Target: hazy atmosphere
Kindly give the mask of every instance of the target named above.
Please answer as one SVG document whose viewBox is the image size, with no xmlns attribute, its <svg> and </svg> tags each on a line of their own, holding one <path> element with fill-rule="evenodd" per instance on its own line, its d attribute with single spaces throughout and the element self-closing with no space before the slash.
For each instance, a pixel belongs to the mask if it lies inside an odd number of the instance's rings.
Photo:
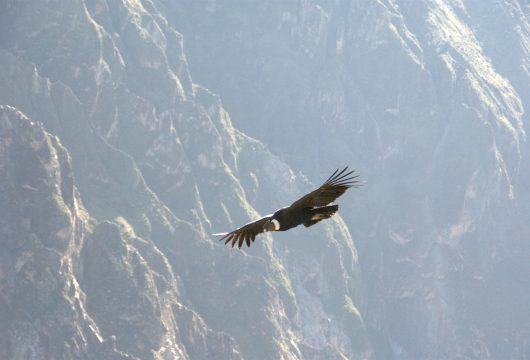
<svg viewBox="0 0 530 360">
<path fill-rule="evenodd" d="M 530 117 L 530 0 L 0 0 L 0 359 L 307 360 L 519 360 L 530 359 Z M 251 247 L 231 248 L 211 234 L 233 230 L 289 204 L 321 185 L 337 168 L 354 168 L 363 186 L 350 189 L 338 199 L 339 213 L 312 226 L 258 235 Z"/>
</svg>

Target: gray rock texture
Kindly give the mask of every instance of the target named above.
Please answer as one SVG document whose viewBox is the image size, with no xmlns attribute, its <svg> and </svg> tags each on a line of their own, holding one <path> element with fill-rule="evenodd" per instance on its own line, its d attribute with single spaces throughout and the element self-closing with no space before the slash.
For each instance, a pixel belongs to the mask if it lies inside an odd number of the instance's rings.
<svg viewBox="0 0 530 360">
<path fill-rule="evenodd" d="M 530 148 L 528 143 L 530 94 L 530 4 L 523 0 L 319 0 L 282 1 L 54 0 L 45 2 L 5 0 L 0 4 L 0 353 L 1 359 L 448 359 L 530 359 Z M 239 251 L 221 245 L 209 234 L 232 229 L 293 201 L 345 164 L 356 168 L 365 184 L 339 198 L 340 215 L 310 228 L 261 236 L 252 247 Z"/>
</svg>

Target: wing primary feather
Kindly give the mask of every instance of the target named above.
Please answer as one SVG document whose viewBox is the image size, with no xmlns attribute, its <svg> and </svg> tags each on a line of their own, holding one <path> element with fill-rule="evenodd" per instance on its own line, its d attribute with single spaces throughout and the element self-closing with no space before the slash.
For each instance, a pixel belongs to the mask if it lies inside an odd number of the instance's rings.
<svg viewBox="0 0 530 360">
<path fill-rule="evenodd" d="M 245 235 L 245 233 L 243 232 L 241 232 L 238 237 L 238 248 L 240 249 L 243 244 L 244 239 Z"/>
<path fill-rule="evenodd" d="M 330 185 L 336 185 L 345 184 L 353 181 L 353 182 L 357 181 L 355 180 L 359 175 L 348 177 L 352 173 L 349 173 L 340 178 L 336 179 L 335 180 L 327 184 Z"/>
<path fill-rule="evenodd" d="M 351 180 L 347 181 L 342 181 L 337 183 L 331 184 L 328 185 L 335 187 L 345 186 L 349 187 L 356 183 L 356 181 L 354 180 Z"/>
<path fill-rule="evenodd" d="M 325 183 L 329 182 L 335 175 L 339 170 L 340 169 L 336 169 L 332 175 L 325 181 Z"/>
<path fill-rule="evenodd" d="M 357 176 L 348 181 L 343 183 L 345 185 L 349 187 L 356 187 L 360 186 L 360 182 L 358 180 L 354 180 L 358 177 Z"/>
<path fill-rule="evenodd" d="M 239 244 L 238 244 L 240 249 L 241 249 L 241 245 L 242 247 L 245 242 L 245 240 L 246 232 L 242 232 L 244 233 L 241 233 L 241 237 L 239 239 Z"/>
<path fill-rule="evenodd" d="M 215 235 L 219 235 L 223 234 L 223 235 L 219 240 L 219 241 L 223 241 L 224 239 L 224 243 L 225 245 L 234 240 L 235 236 L 236 238 L 238 234 L 237 232 L 232 232 L 228 233 L 223 233 L 217 234 Z M 233 243 L 232 246 L 234 246 Z"/>
<path fill-rule="evenodd" d="M 345 168 L 326 182 L 326 183 L 330 182 L 328 183 L 333 183 L 335 181 L 339 178 L 340 178 L 343 173 L 349 168 L 347 167 L 345 167 Z"/>
<path fill-rule="evenodd" d="M 236 245 L 237 241 L 237 233 L 236 236 L 233 237 L 231 241 L 231 244 L 230 244 L 232 248 Z"/>
<path fill-rule="evenodd" d="M 360 185 L 358 181 L 349 181 L 351 182 L 343 183 L 343 185 L 349 188 L 350 187 L 358 187 Z"/>
<path fill-rule="evenodd" d="M 354 171 L 350 171 L 350 172 L 344 174 L 344 171 L 348 168 L 346 168 L 342 170 L 342 171 L 329 181 L 330 184 L 336 183 L 346 179 L 349 176 L 354 173 Z"/>
<path fill-rule="evenodd" d="M 349 180 L 353 178 L 355 178 L 351 176 L 353 172 L 349 172 L 351 173 L 346 174 L 345 173 L 342 177 L 338 178 L 334 181 L 335 183 L 342 182 Z"/>
<path fill-rule="evenodd" d="M 235 244 L 236 243 L 238 234 L 236 233 L 235 233 L 231 236 L 230 241 L 230 243 L 233 248 Z"/>
<path fill-rule="evenodd" d="M 248 247 L 250 247 L 251 242 L 250 238 L 251 240 L 251 235 L 252 235 L 250 232 L 246 234 L 245 240 Z"/>
</svg>

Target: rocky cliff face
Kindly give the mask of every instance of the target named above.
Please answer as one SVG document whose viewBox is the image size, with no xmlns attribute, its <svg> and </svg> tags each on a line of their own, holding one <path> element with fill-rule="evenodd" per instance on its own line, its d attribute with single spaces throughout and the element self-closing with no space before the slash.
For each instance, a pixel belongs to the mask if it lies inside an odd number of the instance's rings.
<svg viewBox="0 0 530 360">
<path fill-rule="evenodd" d="M 528 124 L 530 28 L 528 3 L 506 0 L 487 8 L 481 1 L 306 1 L 238 2 L 58 0 L 41 4 L 7 0 L 0 7 L 0 105 L 0 156 L 0 261 L 1 315 L 0 358 L 272 359 L 350 359 L 529 358 L 530 289 L 527 283 L 530 227 L 526 219 L 530 213 Z M 366 182 L 362 190 L 341 197 L 341 216 L 309 229 L 262 237 L 249 249 L 236 252 L 217 243 L 207 234 L 235 227 L 297 198 L 336 166 L 355 165 Z"/>
<path fill-rule="evenodd" d="M 530 290 L 525 280 L 530 269 L 524 260 L 529 251 L 528 198 L 529 169 L 528 164 L 528 67 L 530 31 L 528 2 L 520 1 L 500 1 L 491 6 L 479 1 L 306 1 L 258 3 L 244 7 L 216 2 L 200 5 L 190 3 L 172 7 L 174 23 L 190 41 L 187 45 L 190 67 L 197 80 L 221 94 L 236 126 L 271 146 L 286 162 L 310 175 L 324 172 L 330 161 L 357 164 L 367 183 L 356 202 L 343 206 L 343 217 L 359 247 L 364 292 L 362 309 L 377 358 L 517 358 L 529 356 L 529 349 L 520 336 L 528 333 L 528 313 L 522 304 L 530 300 Z"/>
<path fill-rule="evenodd" d="M 182 37 L 165 18 L 163 4 L 132 2 L 59 1 L 45 5 L 8 2 L 2 8 L 1 78 L 0 101 L 23 112 L 35 122 L 42 133 L 60 142 L 69 155 L 68 172 L 49 184 L 53 189 L 69 178 L 87 225 L 68 258 L 69 274 L 78 290 L 82 318 L 95 338 L 93 346 L 78 342 L 76 352 L 88 358 L 116 356 L 139 358 L 228 359 L 367 357 L 371 353 L 361 315 L 355 306 L 358 286 L 357 254 L 348 230 L 339 218 L 315 230 L 308 239 L 305 232 L 295 232 L 288 244 L 274 244 L 265 236 L 247 251 L 234 251 L 212 241 L 208 233 L 236 226 L 268 210 L 298 196 L 310 186 L 304 178 L 296 174 L 263 144 L 234 129 L 219 97 L 193 82 L 182 46 Z M 47 337 L 61 343 L 69 341 L 65 334 L 53 334 L 44 326 L 27 324 L 34 337 L 31 350 L 21 347 L 11 327 L 6 327 L 5 353 L 7 357 L 70 357 L 64 348 L 47 349 Z M 22 201 L 2 201 L 2 213 L 27 214 Z M 49 302 L 37 298 L 34 305 L 14 304 L 14 309 L 45 309 Z M 72 316 L 64 321 L 74 326 L 83 322 Z M 34 201 L 34 206 L 44 212 L 49 205 Z M 23 235 L 7 221 L 6 231 Z M 6 164 L 17 163 L 2 152 Z M 66 256 L 66 249 L 57 249 L 58 257 Z M 16 192 L 25 185 L 13 181 Z M 50 273 L 59 278 L 59 268 L 53 268 Z M 44 290 L 59 296 L 56 287 Z M 54 320 L 56 314 L 38 310 Z M 12 292 L 6 292 L 6 301 L 12 302 Z M 33 295 L 13 287 L 27 298 Z M 48 266 L 44 261 L 36 271 L 41 271 Z M 25 235 L 8 240 L 23 241 Z"/>
<path fill-rule="evenodd" d="M 1 226 L 1 296 L 2 342 L 0 352 L 1 358 L 96 358 L 101 355 L 110 358 L 128 358 L 123 354 L 119 353 L 110 341 L 102 337 L 97 326 L 85 309 L 84 296 L 75 275 L 79 267 L 79 254 L 90 227 L 90 220 L 81 205 L 78 193 L 73 184 L 70 160 L 66 150 L 57 138 L 45 132 L 43 128 L 12 107 L 0 106 L 1 182 L 2 206 Z"/>
</svg>

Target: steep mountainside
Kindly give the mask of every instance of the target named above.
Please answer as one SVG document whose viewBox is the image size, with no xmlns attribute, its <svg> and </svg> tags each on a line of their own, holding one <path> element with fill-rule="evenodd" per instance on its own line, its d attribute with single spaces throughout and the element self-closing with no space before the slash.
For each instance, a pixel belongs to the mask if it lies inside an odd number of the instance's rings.
<svg viewBox="0 0 530 360">
<path fill-rule="evenodd" d="M 530 273 L 530 149 L 528 144 L 530 93 L 530 5 L 522 0 L 500 0 L 487 5 L 481 0 L 282 1 L 58 0 L 39 2 L 7 0 L 0 3 L 0 358 L 188 359 L 530 359 L 530 284 L 527 280 Z M 357 168 L 366 184 L 340 198 L 340 216 L 312 227 L 260 237 L 251 248 L 237 252 L 216 242 L 209 233 L 228 230 L 293 201 L 343 164 Z"/>
<path fill-rule="evenodd" d="M 236 126 L 265 143 L 287 163 L 313 177 L 328 170 L 330 163 L 354 163 L 367 183 L 356 202 L 343 206 L 343 217 L 359 247 L 364 291 L 362 311 L 378 358 L 445 358 L 514 359 L 530 357 L 530 348 L 523 339 L 528 334 L 530 289 L 527 279 L 530 269 L 526 259 L 530 251 L 529 199 L 530 165 L 528 140 L 530 95 L 530 7 L 527 1 L 510 0 L 489 2 L 469 0 L 371 1 L 248 1 L 245 6 L 216 1 L 206 3 L 165 1 L 175 27 L 184 34 L 190 68 L 198 82 L 219 93 Z"/>
<path fill-rule="evenodd" d="M 48 134 L 37 124 L 12 107 L 0 106 L 2 197 L 2 221 L 0 226 L 2 237 L 1 287 L 2 291 L 2 344 L 0 356 L 7 359 L 37 358 L 137 359 L 156 358 L 207 358 L 213 352 L 226 359 L 240 359 L 237 346 L 227 335 L 212 332 L 195 313 L 179 302 L 180 293 L 177 280 L 166 257 L 151 243 L 137 236 L 124 217 L 115 218 L 114 223 L 106 222 L 96 224 L 83 207 L 73 181 L 70 157 L 57 137 Z M 168 223 L 183 232 L 192 232 L 169 218 Z"/>
<path fill-rule="evenodd" d="M 37 298 L 13 281 L 11 290 L 2 294 L 13 309 L 9 324 L 19 324 L 25 311 L 36 311 L 50 318 L 45 322 L 27 323 L 28 340 L 20 338 L 14 326 L 5 328 L 3 352 L 8 358 L 70 357 L 70 352 L 89 358 L 101 358 L 100 348 L 117 356 L 142 358 L 245 359 L 283 358 L 292 359 L 367 358 L 371 352 L 361 315 L 355 306 L 359 292 L 356 250 L 347 228 L 338 216 L 310 233 L 299 231 L 277 238 L 277 244 L 264 235 L 249 251 L 235 251 L 215 242 L 207 234 L 239 225 L 263 212 L 294 199 L 311 186 L 303 176 L 297 175 L 262 144 L 235 129 L 218 96 L 193 83 L 182 47 L 182 36 L 168 23 L 161 10 L 150 2 L 60 1 L 38 4 L 7 1 L 1 6 L 0 103 L 14 107 L 4 108 L 10 123 L 24 122 L 61 144 L 70 170 L 48 184 L 53 189 L 63 183 L 62 176 L 71 180 L 85 224 L 83 232 L 71 238 L 73 250 L 59 249 L 52 251 L 69 263 L 68 276 L 79 295 L 66 291 L 65 271 L 41 261 L 36 266 L 35 272 L 50 271 L 55 285 L 29 280 L 30 285 L 58 296 L 66 307 L 72 296 L 82 309 L 63 320 L 73 328 L 88 323 L 88 334 L 80 333 L 82 340 L 71 340 L 68 330 L 56 335 L 49 330 L 57 316 L 48 311 L 51 299 Z M 25 190 L 25 184 L 12 179 L 13 189 L 2 189 L 1 213 L 19 214 L 20 221 L 29 216 L 23 200 L 10 200 L 12 195 Z M 14 221 L 7 221 L 3 231 L 14 235 L 7 240 L 16 244 L 30 235 L 42 240 L 54 233 L 20 233 Z M 17 163 L 17 149 L 0 155 L 4 164 Z M 48 202 L 30 201 L 41 212 L 48 212 Z M 34 300 L 29 304 L 14 302 L 16 293 Z M 25 141 L 22 133 L 8 135 L 16 141 Z M 30 253 L 38 253 L 39 248 L 28 245 Z M 14 276 L 13 266 L 2 272 Z M 17 175 L 8 171 L 5 176 L 15 180 Z M 49 346 L 49 338 L 62 346 Z M 83 339 L 93 335 L 93 344 Z"/>
</svg>

